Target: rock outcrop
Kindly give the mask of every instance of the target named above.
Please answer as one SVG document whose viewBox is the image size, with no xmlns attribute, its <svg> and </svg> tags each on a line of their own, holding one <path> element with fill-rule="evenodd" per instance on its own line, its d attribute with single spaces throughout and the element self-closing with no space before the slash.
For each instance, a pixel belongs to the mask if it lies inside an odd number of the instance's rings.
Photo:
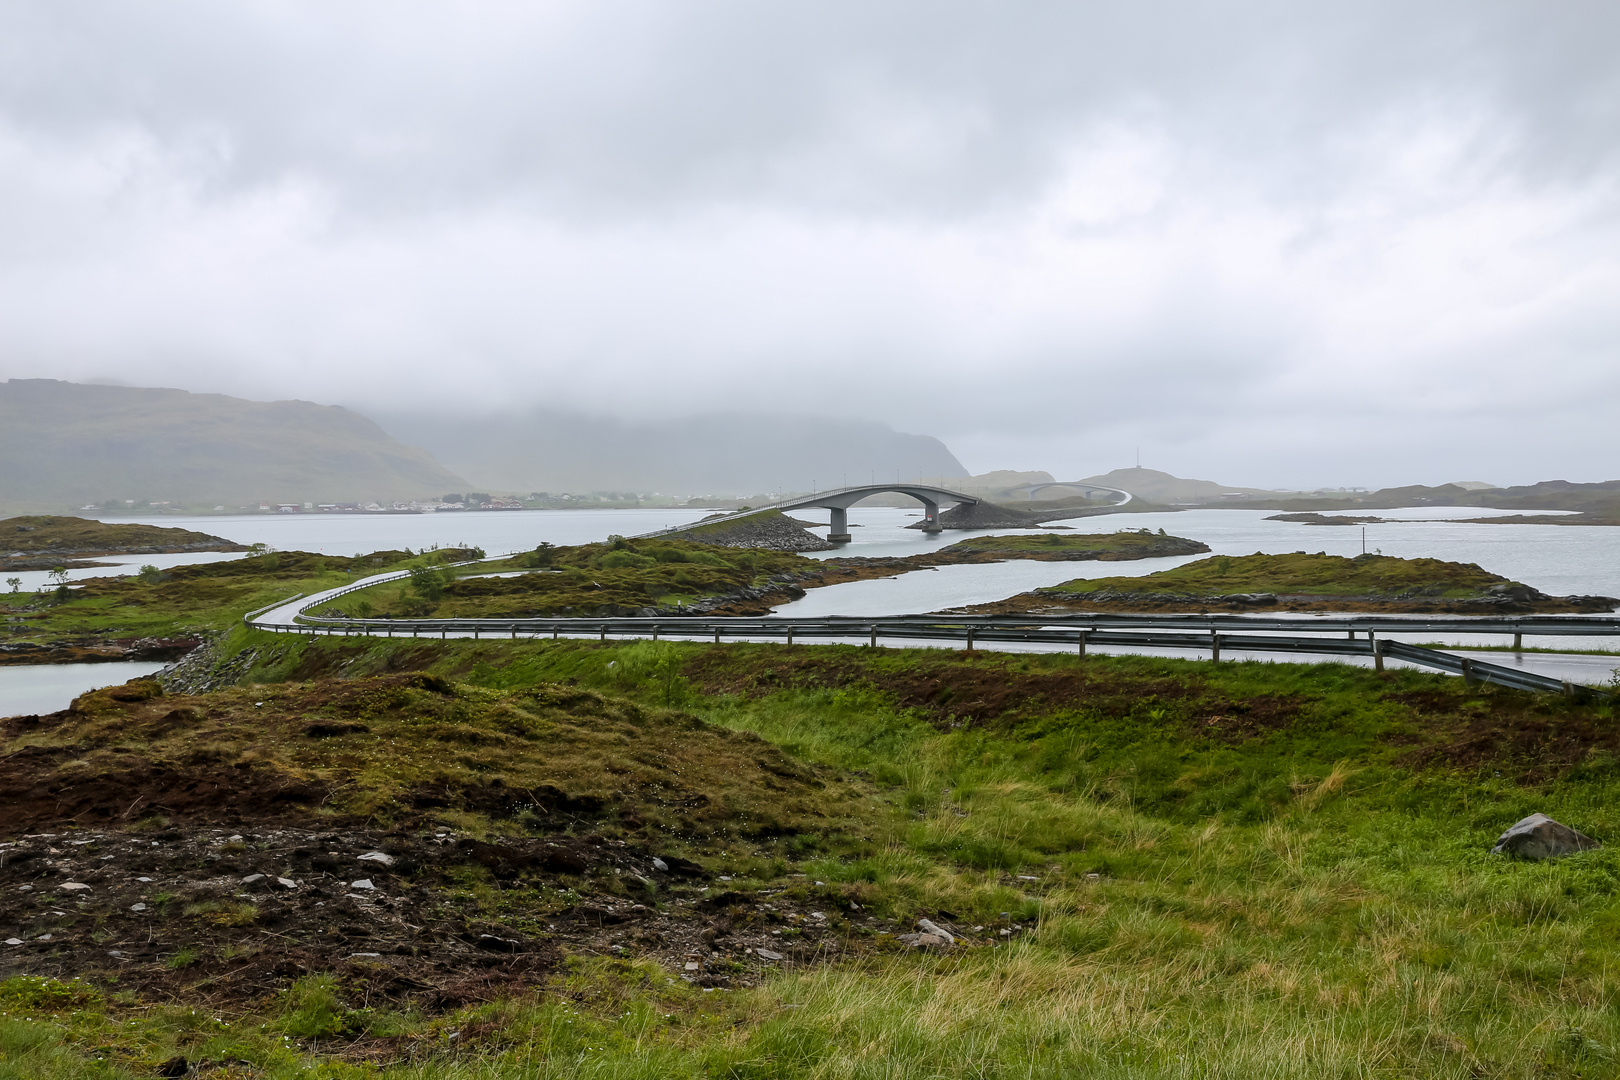
<svg viewBox="0 0 1620 1080">
<path fill-rule="evenodd" d="M 1541 813 L 1535 813 L 1517 822 L 1501 835 L 1491 852 L 1499 854 L 1509 854 L 1531 860 L 1542 860 L 1556 858 L 1603 846 L 1600 842 Z"/>
</svg>

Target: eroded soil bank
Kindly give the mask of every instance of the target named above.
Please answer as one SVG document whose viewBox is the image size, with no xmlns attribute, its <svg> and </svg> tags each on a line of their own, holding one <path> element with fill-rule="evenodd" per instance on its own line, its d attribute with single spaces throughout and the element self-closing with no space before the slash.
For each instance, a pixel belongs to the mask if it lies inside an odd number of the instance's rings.
<svg viewBox="0 0 1620 1080">
<path fill-rule="evenodd" d="M 143 994 L 205 1002 L 255 1002 L 308 972 L 334 972 L 363 992 L 433 1010 L 494 998 L 545 980 L 569 953 L 652 959 L 703 987 L 749 986 L 764 970 L 897 946 L 886 914 L 863 905 L 860 884 L 828 886 L 792 869 L 792 859 L 834 839 L 849 851 L 866 850 L 889 812 L 866 782 L 799 762 L 754 736 L 712 727 L 694 718 L 555 685 L 497 694 L 422 674 L 253 687 L 200 696 L 166 695 L 149 679 L 86 694 L 64 712 L 5 720 L 0 747 L 0 934 L 0 972 L 104 980 Z"/>
</svg>

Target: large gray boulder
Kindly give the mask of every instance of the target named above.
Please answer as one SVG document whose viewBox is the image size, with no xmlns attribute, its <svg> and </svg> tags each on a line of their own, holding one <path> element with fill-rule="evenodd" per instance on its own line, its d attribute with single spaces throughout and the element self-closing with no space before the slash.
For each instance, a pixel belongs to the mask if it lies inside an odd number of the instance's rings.
<svg viewBox="0 0 1620 1080">
<path fill-rule="evenodd" d="M 1555 858 L 1602 846 L 1600 842 L 1541 813 L 1535 813 L 1517 822 L 1502 834 L 1492 852 L 1515 855 L 1525 859 L 1538 860 Z"/>
</svg>

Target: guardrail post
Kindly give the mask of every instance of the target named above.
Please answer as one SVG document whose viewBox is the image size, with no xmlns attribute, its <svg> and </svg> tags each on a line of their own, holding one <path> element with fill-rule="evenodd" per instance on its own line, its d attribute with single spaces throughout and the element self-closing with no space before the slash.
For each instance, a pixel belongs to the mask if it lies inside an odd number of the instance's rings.
<svg viewBox="0 0 1620 1080">
<path fill-rule="evenodd" d="M 1372 638 L 1372 632 L 1369 631 L 1369 637 L 1371 641 L 1372 654 L 1374 659 L 1375 670 L 1380 673 L 1385 670 L 1383 650 L 1383 641 Z"/>
<path fill-rule="evenodd" d="M 1466 657 L 1460 658 L 1461 668 L 1461 672 L 1466 686 L 1472 686 L 1477 684 L 1477 680 L 1472 669 L 1472 661 Z"/>
<path fill-rule="evenodd" d="M 554 625 L 553 639 L 555 640 L 559 639 L 560 633 L 560 628 Z"/>
<path fill-rule="evenodd" d="M 1077 635 L 1077 653 L 1081 658 L 1087 655 L 1087 631 L 1079 631 Z"/>
<path fill-rule="evenodd" d="M 659 640 L 659 627 L 655 624 L 652 629 L 652 636 L 651 640 L 655 642 Z"/>
<path fill-rule="evenodd" d="M 447 636 L 447 629 L 441 626 L 441 640 L 446 640 Z"/>
<path fill-rule="evenodd" d="M 1568 680 L 1562 680 L 1562 691 L 1565 698 L 1572 701 L 1576 699 L 1576 689 L 1573 683 Z"/>
<path fill-rule="evenodd" d="M 971 653 L 974 649 L 974 628 L 970 625 L 966 631 L 966 652 Z"/>
<path fill-rule="evenodd" d="M 606 630 L 605 625 L 600 627 L 599 640 L 603 643 L 605 643 L 606 637 Z"/>
<path fill-rule="evenodd" d="M 720 644 L 721 630 L 719 626 L 715 626 L 714 631 L 714 644 Z"/>
<path fill-rule="evenodd" d="M 480 634 L 480 629 L 475 625 L 473 632 L 474 639 L 477 640 Z"/>
<path fill-rule="evenodd" d="M 786 644 L 791 647 L 793 644 L 793 626 L 788 626 L 786 633 Z"/>
<path fill-rule="evenodd" d="M 873 625 L 869 627 L 870 634 L 869 641 L 869 647 L 875 648 L 877 645 L 877 627 Z"/>
<path fill-rule="evenodd" d="M 514 625 L 511 629 L 511 640 L 516 641 L 518 634 L 517 628 Z"/>
<path fill-rule="evenodd" d="M 1211 630 L 1212 662 L 1219 662 L 1221 645 L 1219 633 Z"/>
<path fill-rule="evenodd" d="M 1522 632 L 1514 632 L 1513 651 L 1518 652 L 1522 651 Z"/>
</svg>

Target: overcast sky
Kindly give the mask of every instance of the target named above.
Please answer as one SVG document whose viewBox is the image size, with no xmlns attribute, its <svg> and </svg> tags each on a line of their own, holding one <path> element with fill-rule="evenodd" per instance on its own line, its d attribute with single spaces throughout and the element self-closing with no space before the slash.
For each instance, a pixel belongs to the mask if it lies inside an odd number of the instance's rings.
<svg viewBox="0 0 1620 1080">
<path fill-rule="evenodd" d="M 512 409 L 539 403 L 630 416 L 740 407 L 869 417 L 943 438 L 972 469 L 1033 468 L 1083 476 L 1132 462 L 1235 484 L 1280 486 L 1620 478 L 1620 5 L 1609 2 L 1165 3 L 741 2 L 737 3 L 83 2 L 12 0 L 0 7 L 0 376 L 99 379 L 381 408 Z"/>
</svg>

